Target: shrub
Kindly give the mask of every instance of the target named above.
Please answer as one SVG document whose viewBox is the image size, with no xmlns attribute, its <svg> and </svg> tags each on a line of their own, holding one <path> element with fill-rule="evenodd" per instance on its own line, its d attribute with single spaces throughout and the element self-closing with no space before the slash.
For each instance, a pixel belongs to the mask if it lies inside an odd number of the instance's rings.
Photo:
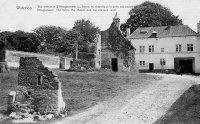
<svg viewBox="0 0 200 124">
<path fill-rule="evenodd" d="M 73 60 L 71 70 L 74 71 L 87 71 L 90 67 L 90 63 L 88 61 L 81 59 L 77 59 L 79 60 Z"/>
</svg>

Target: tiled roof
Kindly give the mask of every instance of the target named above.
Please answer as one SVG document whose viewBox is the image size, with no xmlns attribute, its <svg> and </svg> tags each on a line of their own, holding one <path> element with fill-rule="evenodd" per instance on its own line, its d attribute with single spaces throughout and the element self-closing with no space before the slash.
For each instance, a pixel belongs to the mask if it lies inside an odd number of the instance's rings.
<svg viewBox="0 0 200 124">
<path fill-rule="evenodd" d="M 200 35 L 194 31 L 189 27 L 186 25 L 180 25 L 178 26 L 168 26 L 152 27 L 140 27 L 135 30 L 130 36 L 127 36 L 128 39 L 133 39 L 148 38 L 152 35 L 153 31 L 155 34 L 155 32 L 157 33 L 157 37 L 159 38 L 164 37 L 170 37 L 187 36 L 193 36 Z"/>
</svg>

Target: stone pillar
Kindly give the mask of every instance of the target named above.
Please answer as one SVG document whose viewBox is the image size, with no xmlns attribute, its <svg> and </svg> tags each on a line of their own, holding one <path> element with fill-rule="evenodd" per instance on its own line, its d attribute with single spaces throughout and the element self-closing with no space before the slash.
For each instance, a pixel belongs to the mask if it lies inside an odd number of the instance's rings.
<svg viewBox="0 0 200 124">
<path fill-rule="evenodd" d="M 16 92 L 15 91 L 11 91 L 8 95 L 7 104 L 7 111 L 9 112 L 13 111 L 13 107 L 15 100 L 16 96 Z"/>
<path fill-rule="evenodd" d="M 58 92 L 58 113 L 59 113 L 65 109 L 65 103 L 63 99 L 61 86 L 61 82 L 57 79 L 58 85 L 59 85 Z"/>
</svg>

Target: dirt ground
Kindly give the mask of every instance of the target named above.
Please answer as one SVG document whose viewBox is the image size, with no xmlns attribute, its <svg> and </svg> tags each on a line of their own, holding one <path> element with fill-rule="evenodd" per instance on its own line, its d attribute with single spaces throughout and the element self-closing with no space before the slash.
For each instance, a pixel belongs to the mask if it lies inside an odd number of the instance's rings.
<svg viewBox="0 0 200 124">
<path fill-rule="evenodd" d="M 84 112 L 66 118 L 56 123 L 57 124 L 151 124 L 155 122 L 165 115 L 175 101 L 189 88 L 194 84 L 200 83 L 199 78 L 193 77 L 195 76 L 179 75 L 154 74 L 149 74 L 152 75 L 160 76 L 164 77 L 160 80 L 156 78 L 158 80 L 153 80 L 148 83 L 152 85 L 147 85 L 144 87 L 140 87 L 136 88 L 131 86 L 126 90 L 122 92 L 115 97 L 111 99 L 98 104 Z"/>
</svg>

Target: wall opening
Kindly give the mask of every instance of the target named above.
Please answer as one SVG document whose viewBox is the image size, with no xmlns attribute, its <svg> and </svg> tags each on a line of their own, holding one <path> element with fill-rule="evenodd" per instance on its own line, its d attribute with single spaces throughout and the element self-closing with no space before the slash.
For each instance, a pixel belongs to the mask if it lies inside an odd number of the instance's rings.
<svg viewBox="0 0 200 124">
<path fill-rule="evenodd" d="M 29 91 L 27 92 L 29 96 L 32 95 L 31 91 Z"/>
<path fill-rule="evenodd" d="M 185 57 L 181 58 L 174 58 L 174 68 L 177 73 L 194 73 L 194 59 L 195 61 L 194 57 L 188 57 L 184 58 Z"/>
<path fill-rule="evenodd" d="M 149 72 L 153 72 L 154 68 L 154 63 L 149 63 Z"/>
<path fill-rule="evenodd" d="M 73 63 L 73 61 L 70 61 L 70 69 L 72 67 Z"/>
<path fill-rule="evenodd" d="M 43 76 L 38 76 L 38 77 L 37 85 L 39 85 L 37 86 L 42 85 L 43 80 Z"/>
<path fill-rule="evenodd" d="M 113 72 L 114 71 L 118 71 L 118 59 L 116 58 L 112 58 L 112 62 L 111 63 Z"/>
</svg>

